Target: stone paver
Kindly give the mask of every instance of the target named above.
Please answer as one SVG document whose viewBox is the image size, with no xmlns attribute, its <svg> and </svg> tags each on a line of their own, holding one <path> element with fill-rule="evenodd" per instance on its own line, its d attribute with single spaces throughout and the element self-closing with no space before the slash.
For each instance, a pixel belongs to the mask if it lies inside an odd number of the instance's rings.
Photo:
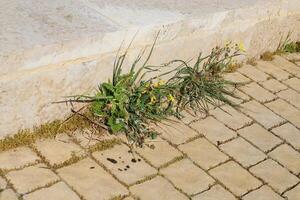
<svg viewBox="0 0 300 200">
<path fill-rule="evenodd" d="M 272 132 L 276 134 L 278 136 L 282 138 L 292 145 L 292 146 L 298 150 L 300 150 L 300 129 L 299 131 L 296 127 L 289 123 L 287 123 L 273 129 L 272 128 Z"/>
<path fill-rule="evenodd" d="M 259 82 L 267 80 L 269 76 L 263 72 L 259 70 L 253 66 L 249 65 L 245 65 L 238 69 L 239 72 L 248 77 L 257 82 Z"/>
<path fill-rule="evenodd" d="M 270 79 L 261 83 L 263 87 L 267 89 L 272 92 L 276 93 L 283 90 L 287 89 L 287 86 L 279 82 L 278 80 L 274 79 Z"/>
<path fill-rule="evenodd" d="M 297 185 L 297 186 L 290 190 L 285 193 L 284 192 L 284 196 L 288 198 L 288 200 L 298 200 L 300 195 L 300 184 Z"/>
<path fill-rule="evenodd" d="M 300 109 L 300 93 L 297 92 L 291 89 L 287 89 L 289 90 L 282 91 L 277 94 L 280 98 L 284 99 L 291 104 L 295 106 L 299 109 Z M 299 86 L 300 88 L 300 85 Z"/>
<path fill-rule="evenodd" d="M 230 161 L 215 168 L 211 170 L 210 169 L 210 174 L 216 178 L 232 191 L 235 195 L 240 196 L 248 192 L 249 191 L 258 187 L 261 185 L 261 182 L 253 176 L 247 171 L 241 167 L 236 163 L 232 161 Z"/>
<path fill-rule="evenodd" d="M 42 164 L 38 164 L 38 165 L 28 167 L 17 171 L 13 171 L 9 172 L 6 176 L 8 179 L 19 193 L 22 194 L 29 192 L 39 187 L 43 187 L 49 184 L 59 180 L 59 178 L 55 173 L 48 169 L 46 165 Z"/>
<path fill-rule="evenodd" d="M 208 169 L 228 160 L 228 156 L 227 156 L 216 148 L 216 147 L 203 138 L 200 138 L 186 144 L 180 145 L 179 148 L 181 150 L 185 153 L 195 162 L 200 166 L 205 169 Z"/>
<path fill-rule="evenodd" d="M 274 58 L 276 58 L 272 61 L 271 62 L 276 66 L 294 75 L 298 77 L 300 77 L 300 68 L 296 65 L 294 63 L 290 62 L 282 57 L 280 56 L 275 55 Z"/>
<path fill-rule="evenodd" d="M 262 103 L 273 100 L 277 97 L 265 89 L 260 86 L 256 83 L 253 82 L 253 83 L 248 84 L 241 87 L 240 88 L 241 90 L 252 97 L 258 101 Z"/>
<path fill-rule="evenodd" d="M 262 162 L 257 165 L 250 168 L 250 171 L 262 179 L 278 192 L 281 193 L 285 191 L 287 189 L 293 186 L 299 182 L 299 179 L 288 171 L 288 170 L 284 168 L 274 161 L 269 159 L 267 160 Z"/>
<path fill-rule="evenodd" d="M 219 108 L 214 109 L 216 110 L 211 111 L 211 114 L 215 116 L 218 120 L 222 122 L 226 125 L 235 130 L 236 130 L 245 126 L 246 125 L 251 123 L 252 121 L 250 118 L 233 108 L 227 105 L 226 105 Z"/>
<path fill-rule="evenodd" d="M 215 144 L 219 144 L 220 142 L 224 142 L 235 137 L 236 137 L 237 134 L 233 131 L 225 126 L 225 125 L 213 118 L 213 117 L 210 116 L 206 118 L 205 119 L 194 122 L 189 125 L 196 130 L 201 134 L 205 135 L 206 138 Z"/>
<path fill-rule="evenodd" d="M 261 126 L 255 123 L 250 126 L 246 127 L 245 127 L 242 129 L 238 130 L 238 133 L 256 146 L 263 151 L 266 152 L 270 150 L 282 142 L 279 138 L 275 136 L 270 132 L 265 129 Z"/>
<path fill-rule="evenodd" d="M 154 200 L 152 199 L 159 200 L 165 200 L 169 199 L 180 200 L 187 200 L 188 198 L 178 191 L 166 180 L 160 176 L 158 176 L 146 182 L 145 182 L 131 187 L 130 190 L 133 194 L 143 200 Z"/>
<path fill-rule="evenodd" d="M 61 182 L 60 182 L 46 188 L 43 188 L 27 195 L 25 195 L 23 196 L 24 200 L 40 200 L 45 198 L 45 196 L 47 200 L 80 200 L 80 199 L 76 194 L 76 193 L 71 190 L 65 183 Z"/>
<path fill-rule="evenodd" d="M 208 115 L 205 113 L 199 112 L 195 113 L 191 110 L 183 110 L 181 113 L 181 115 L 184 117 L 181 119 L 183 123 L 188 124 L 189 124 L 193 121 L 198 120 L 202 118 L 204 118 Z"/>
<path fill-rule="evenodd" d="M 108 133 L 109 132 L 104 131 L 100 133 L 94 133 L 90 131 L 92 130 L 86 129 L 85 130 L 79 131 L 75 131 L 72 135 L 73 140 L 74 140 L 82 147 L 86 149 L 87 149 L 103 141 L 116 138 L 115 136 Z"/>
<path fill-rule="evenodd" d="M 184 159 L 182 160 L 172 164 L 166 168 L 163 168 L 160 172 L 175 185 L 175 186 L 183 191 L 188 194 L 191 195 L 201 192 L 209 188 L 209 186 L 213 184 L 214 182 L 213 178 L 212 178 L 206 173 L 201 169 L 195 165 L 189 160 L 188 159 Z"/>
<path fill-rule="evenodd" d="M 224 75 L 224 79 L 234 82 L 239 83 L 246 83 L 251 81 L 251 80 L 240 73 L 238 72 L 234 72 L 232 73 L 227 73 Z"/>
<path fill-rule="evenodd" d="M 130 150 L 127 146 L 123 145 L 116 145 L 111 149 L 110 149 L 93 153 L 93 156 L 101 163 L 118 178 L 122 181 L 129 185 L 141 180 L 145 177 L 152 175 L 157 173 L 157 170 L 152 167 L 148 164 L 140 157 L 136 154 L 132 154 Z"/>
<path fill-rule="evenodd" d="M 87 158 L 69 166 L 57 170 L 58 174 L 71 186 L 80 194 L 87 200 L 91 200 L 108 199 L 120 195 L 124 195 L 128 194 L 128 190 L 122 185 L 118 182 L 107 172 L 91 159 Z"/>
<path fill-rule="evenodd" d="M 266 106 L 281 116 L 288 120 L 296 126 L 296 127 L 300 128 L 300 110 L 297 109 L 288 103 L 282 100 L 283 99 L 278 99 L 278 100 L 265 104 Z"/>
<path fill-rule="evenodd" d="M 249 96 L 237 89 L 236 88 L 233 92 L 235 96 L 235 97 L 227 95 L 225 95 L 229 100 L 238 105 L 246 101 L 249 101 L 251 98 Z"/>
<path fill-rule="evenodd" d="M 7 184 L 5 180 L 5 178 L 4 180 L 1 176 L 0 179 L 0 190 L 2 190 L 6 188 Z"/>
<path fill-rule="evenodd" d="M 262 186 L 262 187 L 256 190 L 251 192 L 243 197 L 243 200 L 284 200 L 284 198 L 283 198 L 273 191 L 267 186 Z"/>
<path fill-rule="evenodd" d="M 256 67 L 260 70 L 266 73 L 271 75 L 272 76 L 276 79 L 281 81 L 284 80 L 288 79 L 290 75 L 289 73 L 273 65 L 272 63 L 260 60 L 256 63 L 258 63 Z"/>
<path fill-rule="evenodd" d="M 241 110 L 253 118 L 259 123 L 263 125 L 264 127 L 268 129 L 275 126 L 279 125 L 284 122 L 285 122 L 285 120 L 273 112 L 272 111 L 256 101 L 252 100 L 254 101 L 247 102 L 243 104 Z"/>
<path fill-rule="evenodd" d="M 158 168 L 159 167 L 177 157 L 182 156 L 182 153 L 180 152 L 165 141 L 158 137 L 157 139 L 148 141 L 146 145 L 145 145 L 141 148 L 137 148 L 136 151 L 147 160 L 154 166 Z"/>
<path fill-rule="evenodd" d="M 276 160 L 291 171 L 297 175 L 300 173 L 300 153 L 296 151 L 292 148 L 286 144 L 282 144 L 284 145 L 281 145 L 269 153 L 269 154 L 272 158 Z"/>
<path fill-rule="evenodd" d="M 285 84 L 297 91 L 300 92 L 300 79 L 295 77 L 294 77 L 292 78 L 291 78 L 287 80 L 284 81 Z"/>
<path fill-rule="evenodd" d="M 266 158 L 266 155 L 262 152 L 240 137 L 221 145 L 220 148 L 225 152 L 234 158 L 234 159 L 245 167 L 249 167 L 261 161 Z"/>
<path fill-rule="evenodd" d="M 0 169 L 5 169 L 9 170 L 11 169 L 20 168 L 24 166 L 29 164 L 33 164 L 40 160 L 36 154 L 33 151 L 26 147 L 22 147 L 18 148 L 3 152 L 0 153 Z"/>
<path fill-rule="evenodd" d="M 221 186 L 219 185 L 215 185 L 209 190 L 193 197 L 192 200 L 236 200 L 236 199 L 231 193 L 226 190 Z"/>
<path fill-rule="evenodd" d="M 6 189 L 8 190 L 5 190 L 1 192 L 0 193 L 0 200 L 17 200 L 19 199 L 16 193 L 13 193 L 15 192 L 11 189 Z"/>
</svg>

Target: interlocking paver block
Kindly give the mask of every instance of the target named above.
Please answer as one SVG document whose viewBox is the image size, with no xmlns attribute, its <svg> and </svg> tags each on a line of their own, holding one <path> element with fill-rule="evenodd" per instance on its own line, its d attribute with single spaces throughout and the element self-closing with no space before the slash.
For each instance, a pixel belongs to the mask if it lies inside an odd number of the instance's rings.
<svg viewBox="0 0 300 200">
<path fill-rule="evenodd" d="M 145 182 L 131 187 L 130 190 L 133 194 L 143 200 L 165 200 L 169 199 L 176 200 L 187 200 L 188 198 L 175 189 L 169 182 L 160 176 L 158 176 L 146 182 Z"/>
<path fill-rule="evenodd" d="M 35 145 L 36 149 L 40 152 L 42 156 L 44 156 L 46 160 L 50 163 L 50 165 L 60 164 L 67 160 L 71 158 L 72 155 L 81 156 L 84 154 L 83 150 L 77 145 L 71 141 L 71 140 L 68 136 L 64 134 L 59 136 L 54 139 L 51 139 L 41 140 L 35 143 Z"/>
<path fill-rule="evenodd" d="M 261 83 L 264 88 L 268 89 L 268 90 L 273 92 L 276 93 L 283 90 L 287 89 L 287 86 L 281 83 L 278 80 L 274 79 L 270 79 Z"/>
<path fill-rule="evenodd" d="M 261 185 L 261 182 L 240 166 L 236 163 L 232 161 L 230 161 L 215 168 L 209 171 L 211 175 L 218 179 L 221 182 L 232 192 L 236 195 L 239 196 L 243 195 L 249 191 L 258 187 Z"/>
<path fill-rule="evenodd" d="M 290 190 L 284 193 L 284 196 L 288 198 L 288 200 L 299 200 L 300 194 L 300 184 L 297 185 L 297 186 Z"/>
<path fill-rule="evenodd" d="M 241 105 L 242 107 L 242 111 L 244 112 L 253 118 L 259 123 L 263 125 L 264 127 L 268 129 L 272 127 L 276 126 L 286 121 L 282 118 L 273 112 L 272 111 L 256 101 L 252 100 L 254 101 L 247 102 Z"/>
<path fill-rule="evenodd" d="M 215 185 L 209 190 L 193 197 L 192 200 L 236 200 L 236 198 L 231 193 L 226 190 L 221 186 L 219 185 Z"/>
<path fill-rule="evenodd" d="M 297 92 L 291 89 L 287 89 L 289 90 L 285 90 L 278 93 L 277 95 L 281 98 L 287 101 L 291 104 L 295 106 L 300 109 L 300 93 Z"/>
<path fill-rule="evenodd" d="M 237 89 L 236 89 L 231 92 L 233 92 L 235 96 L 225 95 L 229 100 L 238 105 L 246 101 L 249 101 L 251 98 L 249 96 Z"/>
<path fill-rule="evenodd" d="M 182 156 L 182 153 L 180 152 L 165 141 L 158 137 L 157 139 L 148 141 L 146 145 L 145 145 L 141 148 L 136 148 L 136 151 L 152 164 L 154 166 L 158 168 L 159 167 L 177 157 Z"/>
<path fill-rule="evenodd" d="M 218 120 L 222 122 L 226 125 L 235 130 L 236 130 L 245 126 L 246 125 L 251 123 L 252 121 L 251 119 L 235 109 L 227 105 L 226 105 L 219 108 L 214 109 L 216 110 L 211 111 L 211 114 L 215 116 Z"/>
<path fill-rule="evenodd" d="M 5 180 L 5 178 L 4 180 L 1 176 L 0 179 L 0 192 L 1 190 L 6 188 L 7 184 Z"/>
<path fill-rule="evenodd" d="M 196 130 L 201 134 L 205 135 L 206 138 L 215 144 L 218 144 L 219 142 L 223 142 L 235 137 L 236 137 L 237 134 L 233 131 L 225 126 L 225 125 L 213 118 L 213 117 L 210 116 L 206 118 L 198 121 L 196 121 L 190 124 L 190 126 Z"/>
<path fill-rule="evenodd" d="M 36 154 L 30 149 L 27 147 L 22 147 L 18 148 L 10 150 L 0 153 L 0 169 L 5 169 L 9 170 L 11 169 L 20 168 L 24 166 L 29 164 L 33 164 L 40 160 Z"/>
<path fill-rule="evenodd" d="M 266 182 L 274 189 L 278 192 L 281 193 L 285 191 L 287 189 L 293 186 L 298 183 L 299 179 L 288 171 L 288 170 L 282 167 L 277 163 L 274 161 L 270 159 L 267 160 L 262 162 L 257 165 L 250 168 L 250 171 L 262 179 Z"/>
<path fill-rule="evenodd" d="M 271 61 L 271 63 L 284 70 L 298 77 L 300 77 L 300 68 L 296 65 L 294 63 L 290 62 L 282 57 L 280 56 L 275 55 L 274 58 L 275 59 Z"/>
<path fill-rule="evenodd" d="M 18 193 L 23 194 L 31 191 L 39 187 L 42 187 L 47 185 L 48 184 L 59 180 L 59 178 L 55 173 L 48 169 L 46 165 L 42 164 L 38 164 L 38 165 L 27 167 L 23 169 L 16 171 L 12 171 L 10 172 L 6 175 L 8 179 L 13 185 L 17 191 Z"/>
<path fill-rule="evenodd" d="M 75 131 L 72 135 L 73 139 L 82 147 L 86 149 L 87 149 L 104 141 L 116 138 L 116 136 L 108 133 L 109 132 L 104 131 L 99 133 L 92 132 L 92 131 L 88 129 L 83 129 L 85 130 Z"/>
<path fill-rule="evenodd" d="M 93 153 L 93 156 L 101 163 L 119 179 L 129 185 L 134 183 L 145 178 L 146 177 L 157 173 L 157 170 L 148 164 L 140 157 L 136 154 L 132 154 L 130 150 L 127 146 L 122 144 L 123 145 L 115 145 L 112 149 L 108 149 L 104 151 L 101 151 Z"/>
<path fill-rule="evenodd" d="M 251 80 L 240 73 L 238 72 L 234 72 L 232 73 L 227 73 L 224 75 L 224 79 L 227 80 L 238 83 L 246 83 L 251 81 Z"/>
<path fill-rule="evenodd" d="M 284 118 L 289 121 L 297 127 L 300 128 L 300 110 L 297 109 L 288 103 L 280 99 L 277 100 L 266 104 L 266 106 Z"/>
<path fill-rule="evenodd" d="M 283 198 L 279 195 L 273 191 L 267 186 L 262 186 L 262 187 L 256 190 L 251 192 L 243 197 L 243 200 L 284 200 L 284 198 Z"/>
<path fill-rule="evenodd" d="M 11 189 L 7 189 L 1 192 L 0 193 L 0 200 L 17 200 L 19 199 L 16 193 L 13 193 L 15 192 Z"/>
<path fill-rule="evenodd" d="M 57 171 L 60 176 L 71 186 L 80 194 L 87 200 L 91 200 L 108 199 L 120 195 L 128 195 L 128 190 L 116 180 L 107 172 L 96 163 L 89 158 L 85 159 L 80 161 L 67 167 L 61 168 Z"/>
<path fill-rule="evenodd" d="M 249 141 L 255 145 L 260 149 L 265 152 L 266 152 L 270 150 L 282 142 L 279 138 L 275 136 L 270 132 L 265 129 L 261 126 L 255 123 L 250 126 L 246 127 L 245 127 L 242 129 L 238 130 L 238 133 Z"/>
<path fill-rule="evenodd" d="M 260 60 L 256 63 L 258 63 L 256 67 L 260 70 L 272 76 L 276 79 L 282 81 L 280 80 L 285 80 L 289 78 L 290 74 L 287 72 L 273 65 L 272 63 Z"/>
<path fill-rule="evenodd" d="M 262 103 L 273 100 L 277 97 L 271 93 L 257 84 L 258 83 L 253 82 L 253 83 L 248 84 L 240 87 L 241 90 L 252 97 L 258 101 Z"/>
<path fill-rule="evenodd" d="M 163 168 L 160 172 L 168 179 L 172 181 L 175 186 L 183 191 L 188 194 L 191 195 L 198 193 L 207 189 L 214 183 L 214 179 L 211 177 L 201 169 L 195 165 L 189 160 L 187 159 L 183 159 L 183 160 L 176 162 L 172 164 L 166 168 Z"/>
<path fill-rule="evenodd" d="M 248 77 L 257 82 L 259 82 L 267 80 L 269 76 L 263 72 L 259 70 L 253 66 L 249 65 L 245 65 L 238 69 L 239 72 Z"/>
<path fill-rule="evenodd" d="M 27 195 L 25 195 L 23 196 L 24 200 L 40 200 L 44 199 L 51 200 L 80 200 L 80 199 L 76 194 L 76 193 L 71 190 L 65 183 L 61 182 L 59 182 L 49 187 L 43 188 Z"/>
<path fill-rule="evenodd" d="M 244 167 L 248 167 L 257 163 L 261 161 L 266 158 L 266 155 L 262 152 L 240 137 L 221 145 L 220 148 L 225 152 L 234 158 L 237 162 L 241 163 Z"/>
<path fill-rule="evenodd" d="M 273 133 L 287 141 L 290 144 L 295 148 L 298 150 L 300 150 L 300 130 L 299 130 L 291 124 L 289 123 L 287 123 L 273 129 L 272 130 Z"/>
<path fill-rule="evenodd" d="M 287 80 L 284 81 L 285 84 L 297 91 L 300 92 L 300 79 L 295 77 L 294 77 L 292 78 L 291 78 Z"/>
<path fill-rule="evenodd" d="M 180 145 L 179 148 L 181 150 L 189 156 L 192 160 L 205 169 L 208 169 L 228 160 L 228 156 L 227 156 L 216 148 L 216 147 L 203 138 L 200 138 L 186 144 Z"/>
<path fill-rule="evenodd" d="M 202 112 L 197 112 L 195 113 L 191 110 L 183 110 L 180 114 L 184 117 L 181 120 L 183 123 L 188 124 L 192 122 L 193 121 L 198 120 L 202 118 L 204 118 L 208 115 L 206 113 Z"/>
<path fill-rule="evenodd" d="M 300 173 L 300 153 L 296 151 L 288 145 L 286 144 L 282 144 L 284 145 L 281 145 L 269 153 L 269 154 L 272 158 L 276 160 L 291 171 L 297 175 Z"/>
</svg>

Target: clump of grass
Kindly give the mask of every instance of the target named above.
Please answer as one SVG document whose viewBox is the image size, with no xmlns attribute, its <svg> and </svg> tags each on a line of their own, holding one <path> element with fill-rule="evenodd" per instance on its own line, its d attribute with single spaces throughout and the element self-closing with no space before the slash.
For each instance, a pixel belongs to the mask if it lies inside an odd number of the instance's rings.
<svg viewBox="0 0 300 200">
<path fill-rule="evenodd" d="M 295 42 L 290 39 L 291 33 L 290 31 L 284 39 L 282 37 L 281 39 L 278 46 L 276 52 L 274 53 L 278 54 L 289 53 L 293 53 L 300 52 L 300 42 Z"/>
<path fill-rule="evenodd" d="M 98 151 L 101 151 L 112 148 L 116 145 L 120 145 L 122 143 L 121 139 L 113 138 L 114 139 L 104 140 L 88 148 L 88 151 L 91 153 Z"/>
<path fill-rule="evenodd" d="M 254 66 L 258 65 L 257 64 L 257 62 L 255 57 L 254 57 L 247 59 L 246 64 Z"/>
<path fill-rule="evenodd" d="M 270 52 L 271 51 L 267 51 L 263 53 L 260 57 L 262 60 L 267 61 L 272 61 L 274 58 L 274 53 Z"/>
</svg>

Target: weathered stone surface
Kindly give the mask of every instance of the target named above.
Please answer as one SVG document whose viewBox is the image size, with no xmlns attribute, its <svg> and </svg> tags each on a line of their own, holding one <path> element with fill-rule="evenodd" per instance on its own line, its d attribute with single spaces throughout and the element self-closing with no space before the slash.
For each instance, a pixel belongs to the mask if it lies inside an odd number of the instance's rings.
<svg viewBox="0 0 300 200">
<path fill-rule="evenodd" d="M 291 124 L 290 123 L 286 123 L 286 124 L 280 126 L 273 129 L 272 128 L 272 132 L 276 134 L 278 136 L 284 139 L 285 140 L 295 148 L 299 150 L 300 150 L 300 130 L 299 130 Z"/>
<path fill-rule="evenodd" d="M 227 156 L 216 148 L 216 147 L 203 138 L 200 138 L 186 144 L 180 145 L 179 148 L 181 150 L 189 156 L 192 160 L 205 169 L 208 169 L 228 160 L 228 156 Z"/>
<path fill-rule="evenodd" d="M 230 161 L 215 168 L 211 170 L 210 169 L 210 174 L 227 186 L 229 190 L 233 192 L 235 195 L 240 196 L 246 193 L 250 190 L 254 189 L 260 186 L 261 182 L 253 176 L 247 171 L 241 167 L 236 163 L 232 161 Z"/>
<path fill-rule="evenodd" d="M 269 76 L 263 72 L 259 70 L 253 66 L 249 65 L 245 65 L 237 70 L 239 71 L 239 72 L 248 77 L 257 82 L 261 82 L 267 80 Z"/>
<path fill-rule="evenodd" d="M 275 126 L 280 124 L 284 122 L 285 120 L 267 108 L 261 104 L 253 100 L 254 101 L 247 102 L 243 104 L 241 110 L 253 118 L 259 123 L 263 125 L 264 127 L 268 129 Z"/>
<path fill-rule="evenodd" d="M 1 177 L 0 178 L 0 191 L 2 188 L 2 190 L 6 188 L 7 184 L 5 180 Z"/>
<path fill-rule="evenodd" d="M 128 147 L 122 144 L 123 145 L 115 145 L 112 149 L 108 149 L 104 151 L 101 151 L 93 153 L 93 156 L 101 163 L 119 179 L 129 185 L 143 179 L 148 176 L 155 174 L 158 171 L 152 167 L 148 164 L 139 156 L 131 153 Z"/>
<path fill-rule="evenodd" d="M 190 110 L 183 110 L 181 113 L 181 114 L 183 117 L 181 120 L 182 122 L 186 124 L 190 124 L 193 121 L 198 120 L 202 118 L 204 118 L 208 115 L 206 113 L 200 112 L 194 113 L 194 111 Z"/>
<path fill-rule="evenodd" d="M 225 152 L 231 156 L 238 162 L 242 164 L 246 168 L 257 163 L 266 158 L 266 155 L 262 152 L 240 137 L 221 145 L 220 148 Z"/>
<path fill-rule="evenodd" d="M 130 187 L 130 191 L 136 196 L 144 200 L 154 200 L 152 199 L 161 200 L 171 199 L 178 200 L 187 200 L 188 198 L 175 189 L 169 182 L 160 176 L 156 177 L 143 183 Z"/>
<path fill-rule="evenodd" d="M 224 75 L 224 79 L 234 82 L 239 83 L 246 83 L 251 81 L 251 80 L 240 73 L 238 72 L 234 72 L 232 73 L 227 73 Z"/>
<path fill-rule="evenodd" d="M 300 79 L 295 77 L 294 77 L 292 78 L 291 78 L 287 80 L 284 81 L 285 84 L 297 91 L 300 92 Z"/>
<path fill-rule="evenodd" d="M 269 159 L 267 160 L 262 162 L 257 165 L 250 168 L 250 171 L 262 179 L 278 192 L 281 193 L 285 191 L 287 189 L 293 186 L 300 181 L 297 177 L 290 173 L 286 169 L 282 167 L 274 161 Z"/>
<path fill-rule="evenodd" d="M 276 93 L 283 90 L 287 89 L 287 86 L 286 86 L 278 81 L 279 80 L 274 79 L 270 79 L 261 83 L 262 84 L 264 88 L 268 89 L 268 90 L 273 92 Z"/>
<path fill-rule="evenodd" d="M 80 199 L 76 194 L 76 193 L 71 190 L 65 183 L 61 182 L 60 182 L 46 188 L 43 188 L 27 195 L 25 195 L 23 196 L 24 200 L 40 200 L 45 198 L 48 200 L 80 200 Z"/>
<path fill-rule="evenodd" d="M 276 96 L 271 93 L 260 86 L 256 83 L 251 83 L 244 86 L 240 87 L 241 90 L 252 97 L 258 101 L 262 103 L 269 101 L 270 101 L 276 98 Z"/>
<path fill-rule="evenodd" d="M 268 186 L 262 186 L 262 187 L 256 190 L 251 192 L 243 197 L 243 200 L 275 200 L 284 200 L 284 198 L 283 198 L 270 189 Z"/>
<path fill-rule="evenodd" d="M 265 152 L 269 151 L 270 150 L 282 142 L 279 138 L 275 136 L 270 132 L 265 129 L 256 123 L 252 125 L 239 130 L 238 131 L 239 134 L 255 145 L 260 149 Z"/>
<path fill-rule="evenodd" d="M 48 169 L 46 165 L 42 164 L 37 164 L 39 165 L 32 166 L 16 171 L 12 171 L 10 172 L 6 175 L 9 180 L 13 185 L 17 191 L 18 193 L 23 194 L 31 191 L 39 187 L 41 187 L 46 186 L 46 185 L 59 180 L 59 178 L 55 173 Z"/>
<path fill-rule="evenodd" d="M 300 68 L 296 65 L 294 63 L 290 62 L 282 57 L 277 55 L 274 56 L 275 59 L 272 61 L 271 62 L 278 67 L 298 77 L 299 79 L 300 75 Z"/>
<path fill-rule="evenodd" d="M 296 151 L 292 148 L 286 144 L 284 144 L 271 151 L 269 154 L 272 158 L 276 160 L 284 166 L 295 174 L 298 175 L 300 172 L 300 153 Z"/>
<path fill-rule="evenodd" d="M 288 198 L 288 200 L 298 200 L 300 195 L 300 184 L 297 185 L 297 186 L 290 190 L 285 193 L 284 192 L 284 196 Z"/>
<path fill-rule="evenodd" d="M 191 161 L 187 159 L 184 159 L 172 164 L 166 168 L 163 168 L 160 172 L 168 179 L 178 188 L 179 188 L 186 193 L 190 195 L 196 194 L 209 188 L 209 186 L 213 184 L 214 182 L 213 178 L 211 178 L 208 174 L 198 167 L 194 165 Z"/>
<path fill-rule="evenodd" d="M 196 130 L 201 134 L 205 135 L 205 137 L 215 144 L 218 144 L 219 142 L 223 142 L 235 137 L 236 137 L 236 133 L 228 128 L 220 122 L 213 118 L 213 117 L 210 116 L 206 118 L 201 120 L 196 121 L 190 124 L 190 126 Z"/>
<path fill-rule="evenodd" d="M 60 176 L 71 186 L 87 200 L 91 200 L 108 199 L 120 195 L 125 195 L 129 193 L 126 188 L 118 182 L 107 172 L 96 163 L 91 160 L 92 159 L 87 158 L 69 166 L 57 170 Z"/>
<path fill-rule="evenodd" d="M 238 105 L 246 101 L 249 101 L 250 99 L 250 97 L 244 93 L 237 89 L 236 89 L 232 91 L 234 92 L 232 93 L 236 96 L 234 97 L 229 95 L 225 95 L 229 100 Z"/>
<path fill-rule="evenodd" d="M 299 109 L 300 109 L 300 94 L 297 92 L 291 89 L 287 89 L 289 90 L 285 90 L 278 93 L 277 94 L 279 97 L 285 100 L 291 104 L 295 106 Z"/>
<path fill-rule="evenodd" d="M 12 189 L 9 189 L 5 190 L 1 192 L 0 193 L 0 200 L 17 200 L 19 199 L 16 193 L 14 193 Z"/>
<path fill-rule="evenodd" d="M 27 147 L 22 147 L 18 148 L 3 152 L 0 153 L 0 169 L 7 169 L 7 170 L 11 169 L 20 168 L 26 165 L 35 163 L 40 160 L 34 152 Z"/>
<path fill-rule="evenodd" d="M 236 199 L 230 192 L 226 191 L 223 187 L 219 185 L 215 185 L 209 190 L 193 197 L 192 200 L 215 200 L 219 199 L 226 200 L 234 200 Z"/>
<path fill-rule="evenodd" d="M 275 79 L 280 80 L 284 80 L 288 79 L 290 75 L 289 73 L 285 71 L 280 68 L 279 68 L 272 64 L 272 63 L 260 60 L 259 60 L 257 65 L 256 67 L 260 70 L 268 74 L 269 74 L 275 78 Z"/>
</svg>

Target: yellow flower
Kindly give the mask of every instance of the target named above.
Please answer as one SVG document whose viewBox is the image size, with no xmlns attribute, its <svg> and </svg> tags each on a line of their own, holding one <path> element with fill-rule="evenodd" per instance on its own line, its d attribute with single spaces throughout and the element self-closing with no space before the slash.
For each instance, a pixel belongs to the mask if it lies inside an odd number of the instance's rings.
<svg viewBox="0 0 300 200">
<path fill-rule="evenodd" d="M 174 96 L 170 94 L 167 96 L 167 99 L 172 102 L 175 100 Z"/>
<path fill-rule="evenodd" d="M 232 42 L 228 40 L 225 42 L 225 46 L 228 47 L 231 43 Z"/>
<path fill-rule="evenodd" d="M 149 88 L 150 87 L 150 83 L 148 81 L 145 85 L 146 88 Z"/>
<path fill-rule="evenodd" d="M 238 45 L 240 51 L 245 52 L 246 52 L 246 50 L 244 45 L 241 41 Z"/>
<path fill-rule="evenodd" d="M 150 104 L 152 104 L 156 102 L 156 97 L 155 96 L 151 96 L 150 100 Z"/>
<path fill-rule="evenodd" d="M 164 85 L 165 83 L 165 81 L 163 80 L 159 80 L 158 84 L 160 85 Z"/>
</svg>

